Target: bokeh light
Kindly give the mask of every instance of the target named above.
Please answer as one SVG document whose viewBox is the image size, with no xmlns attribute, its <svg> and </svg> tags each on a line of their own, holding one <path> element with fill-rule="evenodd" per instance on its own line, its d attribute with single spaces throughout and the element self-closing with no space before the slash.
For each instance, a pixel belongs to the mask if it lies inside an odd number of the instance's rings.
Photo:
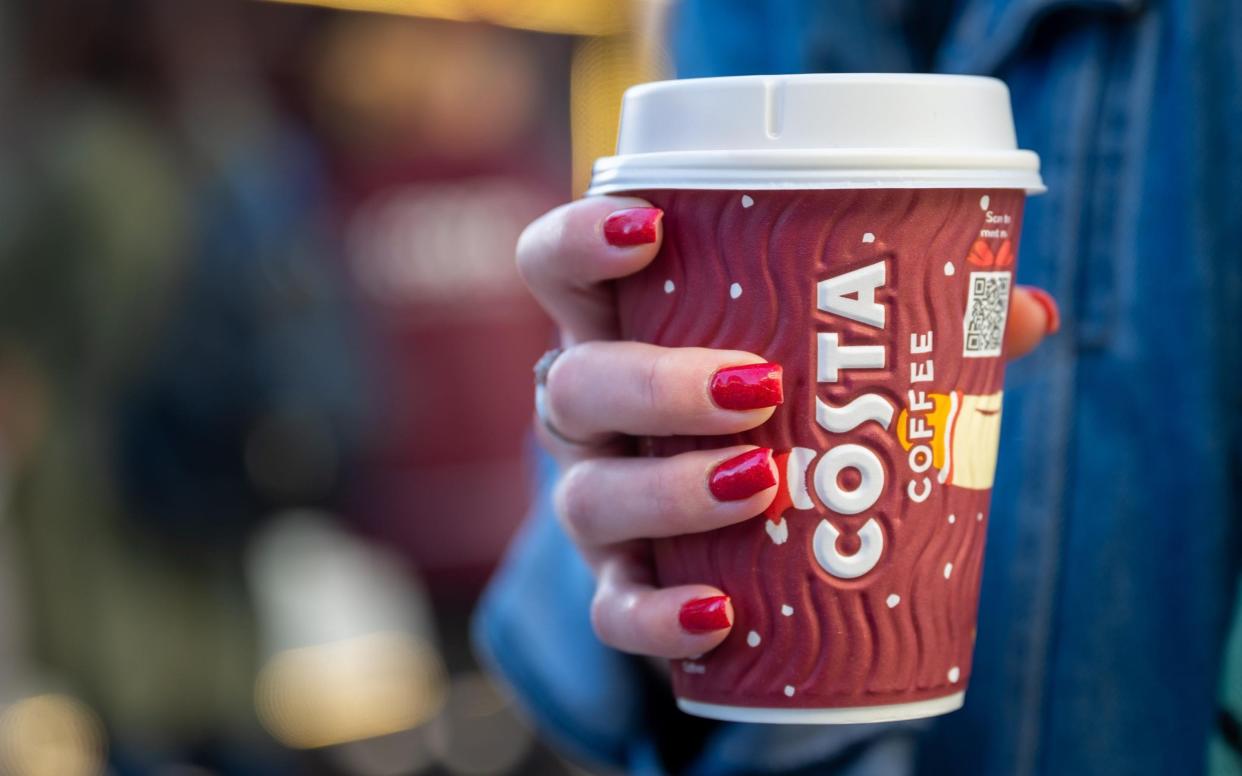
<svg viewBox="0 0 1242 776">
<path fill-rule="evenodd" d="M 0 162 L 0 475 L 0 776 L 303 776 L 566 774 L 569 769 L 524 726 L 518 709 L 481 674 L 468 637 L 473 606 L 532 502 L 530 367 L 554 336 L 551 322 L 523 286 L 512 256 L 524 225 L 574 194 L 571 172 L 612 147 L 620 90 L 651 73 L 653 24 L 666 0 L 316 0 L 307 3 L 216 0 L 42 0 L 0 6 L 0 112 L 7 118 Z"/>
<path fill-rule="evenodd" d="M 516 715 L 510 702 L 485 674 L 471 672 L 454 678 L 444 710 L 431 724 L 428 734 L 432 749 L 441 763 L 451 772 L 463 776 L 486 776 L 508 772 L 528 751 L 532 743 L 532 737 L 524 722 Z"/>
<path fill-rule="evenodd" d="M 434 765 L 435 760 L 427 741 L 426 726 L 384 736 L 341 744 L 330 748 L 327 752 L 329 759 L 342 771 L 353 776 L 411 776 L 427 770 Z"/>
<path fill-rule="evenodd" d="M 434 648 L 405 634 L 390 633 L 367 635 L 334 643 L 289 650 L 275 655 L 261 671 L 256 686 L 256 704 L 261 722 L 281 742 L 295 749 L 308 749 L 361 740 L 412 729 L 428 721 L 440 710 L 445 698 L 445 678 L 442 664 Z"/>
<path fill-rule="evenodd" d="M 92 776 L 104 773 L 105 757 L 105 737 L 102 723 L 94 712 L 81 701 L 68 695 L 51 693 L 33 696 L 15 702 L 0 713 L 0 772 L 10 776 Z"/>
<path fill-rule="evenodd" d="M 280 2 L 303 3 L 345 9 L 412 15 L 466 22 L 480 21 L 507 27 L 565 34 L 605 34 L 623 29 L 629 22 L 629 4 L 618 0 L 276 0 Z"/>
</svg>

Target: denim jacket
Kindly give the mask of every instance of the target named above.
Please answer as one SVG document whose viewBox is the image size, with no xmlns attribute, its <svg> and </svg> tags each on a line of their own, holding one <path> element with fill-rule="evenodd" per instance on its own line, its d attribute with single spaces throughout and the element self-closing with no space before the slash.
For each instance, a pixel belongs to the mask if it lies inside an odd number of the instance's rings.
<svg viewBox="0 0 1242 776">
<path fill-rule="evenodd" d="M 481 606 L 475 632 L 483 656 L 510 683 L 548 737 L 588 762 L 636 773 L 1067 774 L 1201 773 L 1215 720 L 1217 681 L 1239 565 L 1242 381 L 1242 4 L 1233 0 L 982 0 L 920 3 L 895 0 L 686 0 L 675 7 L 671 39 L 681 77 L 773 72 L 926 70 L 997 75 L 1011 87 L 1020 145 L 1040 153 L 1048 194 L 1028 200 L 1019 258 L 1019 281 L 1047 288 L 1062 304 L 1063 331 L 1009 369 L 1000 455 L 984 570 L 973 676 L 964 710 L 916 724 L 797 728 L 702 722 L 676 714 L 669 691 L 638 660 L 610 651 L 592 636 L 587 611 L 594 582 L 551 517 L 545 491 L 556 472 L 542 465 L 544 495 Z"/>
</svg>

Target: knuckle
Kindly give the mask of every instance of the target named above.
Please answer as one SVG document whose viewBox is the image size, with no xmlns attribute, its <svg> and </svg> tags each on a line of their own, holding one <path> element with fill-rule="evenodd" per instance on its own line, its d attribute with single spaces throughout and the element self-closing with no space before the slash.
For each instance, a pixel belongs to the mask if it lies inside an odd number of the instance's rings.
<svg viewBox="0 0 1242 776">
<path fill-rule="evenodd" d="M 616 646 L 615 635 L 609 615 L 609 609 L 613 598 L 607 591 L 604 585 L 598 585 L 590 605 L 590 620 L 594 633 L 600 641 L 609 646 Z"/>
<path fill-rule="evenodd" d="M 515 259 L 519 275 L 529 287 L 537 265 L 538 252 L 534 244 L 536 240 L 536 233 L 538 220 L 527 225 L 520 234 L 516 244 L 515 253 Z"/>
<path fill-rule="evenodd" d="M 591 461 L 581 461 L 571 466 L 562 476 L 557 485 L 554 497 L 556 511 L 567 531 L 576 542 L 582 543 L 591 532 L 591 522 L 593 511 L 592 489 L 590 483 L 593 465 Z"/>
<path fill-rule="evenodd" d="M 545 386 L 547 409 L 551 419 L 562 433 L 571 433 L 574 429 L 574 416 L 575 396 L 577 392 L 578 378 L 582 370 L 585 345 L 577 345 L 566 350 L 558 357 L 548 373 Z"/>
<path fill-rule="evenodd" d="M 597 587 L 590 606 L 590 619 L 593 631 L 601 642 L 618 650 L 632 653 L 636 652 L 641 641 L 641 627 L 636 618 L 639 606 L 636 596 L 632 593 L 622 591 L 610 582 L 602 581 Z"/>
<path fill-rule="evenodd" d="M 652 474 L 652 481 L 648 491 L 654 511 L 660 516 L 662 522 L 666 524 L 680 525 L 683 511 L 682 496 L 677 479 L 670 470 L 671 462 L 666 460 L 655 468 Z"/>
<path fill-rule="evenodd" d="M 643 375 L 643 391 L 645 400 L 652 410 L 661 411 L 674 405 L 680 393 L 677 386 L 678 371 L 673 351 L 665 350 L 657 353 L 647 362 Z"/>
<path fill-rule="evenodd" d="M 534 281 L 546 272 L 548 263 L 552 260 L 556 252 L 561 230 L 557 226 L 563 206 L 546 213 L 527 225 L 518 237 L 515 250 L 517 269 L 524 282 L 530 287 L 536 285 Z"/>
</svg>

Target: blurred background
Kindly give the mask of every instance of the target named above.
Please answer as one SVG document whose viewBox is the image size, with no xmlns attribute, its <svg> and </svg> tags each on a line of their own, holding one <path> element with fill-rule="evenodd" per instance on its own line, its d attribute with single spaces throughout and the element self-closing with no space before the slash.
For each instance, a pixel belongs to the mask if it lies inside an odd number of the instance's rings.
<svg viewBox="0 0 1242 776">
<path fill-rule="evenodd" d="M 0 774 L 23 776 L 274 774 L 553 774 L 575 772 L 532 738 L 504 690 L 482 675 L 471 653 L 466 629 L 472 604 L 527 508 L 531 366 L 550 341 L 551 327 L 520 287 L 512 247 L 526 221 L 584 189 L 591 159 L 612 149 L 620 92 L 665 70 L 658 49 L 661 3 L 596 0 L 351 0 L 316 5 L 228 0 L 41 0 L 0 5 Z"/>
</svg>

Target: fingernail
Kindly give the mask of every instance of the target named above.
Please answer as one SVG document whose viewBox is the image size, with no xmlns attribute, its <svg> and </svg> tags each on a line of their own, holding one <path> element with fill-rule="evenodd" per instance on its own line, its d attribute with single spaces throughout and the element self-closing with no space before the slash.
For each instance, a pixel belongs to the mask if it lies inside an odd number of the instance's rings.
<svg viewBox="0 0 1242 776">
<path fill-rule="evenodd" d="M 663 210 L 655 207 L 638 207 L 619 210 L 608 216 L 603 223 L 604 237 L 609 244 L 618 247 L 628 247 L 653 243 L 657 237 L 657 228 L 663 216 Z"/>
<path fill-rule="evenodd" d="M 733 501 L 746 499 L 776 484 L 776 478 L 770 465 L 772 452 L 769 448 L 757 448 L 729 459 L 719 464 L 713 471 L 709 480 L 709 490 L 719 501 Z"/>
<path fill-rule="evenodd" d="M 731 623 L 727 609 L 729 600 L 728 596 L 722 595 L 691 600 L 683 604 L 679 612 L 679 620 L 683 629 L 692 633 L 702 633 L 715 631 L 730 627 Z"/>
<path fill-rule="evenodd" d="M 1060 318 L 1059 307 L 1054 298 L 1047 292 L 1041 288 L 1030 286 L 1022 286 L 1045 311 L 1046 317 L 1045 335 L 1055 334 L 1060 329 Z"/>
<path fill-rule="evenodd" d="M 710 385 L 710 392 L 714 402 L 723 409 L 736 410 L 748 410 L 780 405 L 783 401 L 782 366 L 772 363 L 756 364 L 722 368 L 713 374 Z"/>
</svg>

